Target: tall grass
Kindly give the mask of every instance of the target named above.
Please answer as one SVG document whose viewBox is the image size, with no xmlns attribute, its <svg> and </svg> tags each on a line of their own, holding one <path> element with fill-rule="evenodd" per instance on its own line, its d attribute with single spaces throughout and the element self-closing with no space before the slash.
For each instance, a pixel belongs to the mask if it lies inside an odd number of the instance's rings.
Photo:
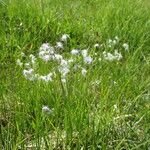
<svg viewBox="0 0 150 150">
<path fill-rule="evenodd" d="M 84 0 L 80 1 L 58 0 L 0 0 L 0 82 L 0 123 L 1 127 L 0 134 L 0 149 L 86 149 L 146 149 L 150 148 L 150 84 L 150 44 L 150 21 L 149 0 L 128 0 L 124 1 L 120 0 Z M 117 47 L 121 52 L 123 57 L 122 61 L 108 62 L 103 60 L 93 62 L 95 63 L 88 67 L 88 71 L 85 78 L 80 72 L 72 72 L 68 75 L 66 84 L 62 83 L 59 74 L 55 80 L 47 84 L 43 82 L 26 80 L 22 73 L 24 68 L 16 65 L 16 60 L 21 57 L 21 52 L 25 52 L 26 57 L 21 60 L 26 63 L 30 54 L 38 55 L 38 50 L 42 43 L 48 43 L 55 45 L 63 33 L 67 33 L 70 37 L 69 41 L 61 54 L 66 57 L 70 57 L 70 51 L 75 48 L 82 49 L 89 48 L 91 56 L 95 58 L 102 57 L 102 51 L 113 52 L 113 49 L 106 47 L 98 49 L 93 48 L 94 43 L 105 44 L 108 39 L 112 39 L 116 36 L 120 38 L 120 43 Z M 37 70 L 44 74 L 50 71 L 53 64 L 50 63 L 42 64 L 39 59 L 39 66 Z M 42 106 L 48 106 L 52 111 L 49 115 L 42 112 Z M 122 44 L 127 42 L 129 45 L 129 52 L 123 50 Z M 98 56 L 94 56 L 96 52 Z"/>
</svg>

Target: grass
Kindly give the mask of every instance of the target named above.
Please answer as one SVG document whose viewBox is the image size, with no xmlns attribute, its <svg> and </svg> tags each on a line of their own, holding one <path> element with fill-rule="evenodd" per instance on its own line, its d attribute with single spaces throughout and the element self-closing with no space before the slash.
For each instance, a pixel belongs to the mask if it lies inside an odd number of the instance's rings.
<svg viewBox="0 0 150 150">
<path fill-rule="evenodd" d="M 150 4 L 148 0 L 128 0 L 124 1 L 120 0 L 84 0 L 80 1 L 58 0 L 0 0 L 0 92 L 0 123 L 1 127 L 0 134 L 0 149 L 17 149 L 88 149 L 92 150 L 99 149 L 140 149 L 145 150 L 150 148 L 150 56 L 150 9 Z M 66 84 L 62 83 L 58 73 L 55 80 L 47 84 L 44 82 L 26 80 L 22 73 L 24 67 L 17 66 L 16 61 L 19 57 L 24 63 L 29 61 L 28 55 L 33 54 L 38 57 L 38 50 L 42 43 L 50 43 L 54 46 L 64 32 L 69 35 L 70 39 L 61 55 L 69 59 L 71 50 L 75 48 L 82 49 L 89 48 L 90 52 L 90 56 L 97 60 L 87 67 L 86 65 L 87 73 L 85 77 L 79 71 L 75 72 L 71 70 L 67 77 Z M 115 38 L 115 35 L 119 37 L 120 41 L 116 48 L 120 51 L 123 56 L 123 60 L 110 62 L 103 59 L 102 55 L 103 51 L 114 53 L 114 48 L 108 48 L 106 40 Z M 44 63 L 38 58 L 38 64 L 37 71 L 43 74 L 48 73 L 56 63 Z M 54 110 L 49 115 L 42 112 L 42 106 L 46 106 Z M 104 47 L 97 49 L 93 48 L 94 43 L 104 44 Z M 129 43 L 129 51 L 125 51 L 122 46 L 123 43 Z M 21 59 L 21 52 L 25 53 L 26 57 Z M 99 62 L 98 58 L 102 58 Z"/>
</svg>

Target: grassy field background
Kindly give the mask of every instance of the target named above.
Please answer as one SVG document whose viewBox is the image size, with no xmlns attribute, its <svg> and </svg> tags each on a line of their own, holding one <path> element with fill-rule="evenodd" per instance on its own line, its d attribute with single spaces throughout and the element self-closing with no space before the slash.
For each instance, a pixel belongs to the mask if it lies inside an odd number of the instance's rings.
<svg viewBox="0 0 150 150">
<path fill-rule="evenodd" d="M 147 0 L 110 0 L 62 0 L 0 0 L 0 123 L 1 127 L 0 132 L 0 149 L 8 150 L 27 149 L 80 149 L 84 150 L 107 149 L 135 149 L 148 150 L 150 147 L 150 2 Z M 64 49 L 61 53 L 64 57 L 70 57 L 70 51 L 75 48 L 80 49 L 89 48 L 89 54 L 95 60 L 90 66 L 85 66 L 88 71 L 85 77 L 78 71 L 72 71 L 68 74 L 66 83 L 62 83 L 58 75 L 54 81 L 48 83 L 26 80 L 23 74 L 24 66 L 20 67 L 15 63 L 18 58 L 24 63 L 29 61 L 29 55 L 34 54 L 37 58 L 39 49 L 42 44 L 47 42 L 54 46 L 63 34 L 68 34 L 70 38 Z M 107 61 L 103 59 L 103 51 L 109 52 L 113 53 L 114 49 L 118 49 L 121 53 L 123 57 L 121 61 Z M 55 64 L 51 63 L 42 63 L 38 59 L 38 66 L 37 70 L 42 73 L 48 73 Z M 107 47 L 107 40 L 114 39 L 115 35 L 119 37 L 119 44 L 115 47 L 111 48 Z M 46 114 L 42 112 L 42 106 L 47 106 L 52 110 L 50 114 Z M 129 44 L 129 50 L 125 51 L 122 46 L 125 42 Z M 103 48 L 94 48 L 93 45 L 97 43 L 103 44 Z M 22 51 L 26 56 L 21 58 Z"/>
</svg>

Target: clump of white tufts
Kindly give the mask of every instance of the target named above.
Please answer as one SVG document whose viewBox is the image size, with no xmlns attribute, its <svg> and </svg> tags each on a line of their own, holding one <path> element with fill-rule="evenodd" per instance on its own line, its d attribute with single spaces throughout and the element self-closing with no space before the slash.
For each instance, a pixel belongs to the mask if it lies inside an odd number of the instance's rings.
<svg viewBox="0 0 150 150">
<path fill-rule="evenodd" d="M 102 47 L 106 44 L 106 48 L 111 47 L 111 51 L 114 50 L 114 52 L 113 53 L 104 51 L 101 58 L 98 52 L 99 51 L 90 53 L 92 54 L 87 54 L 91 51 L 88 49 L 82 49 L 84 50 L 77 49 L 73 49 L 70 51 L 70 55 L 65 53 L 64 55 L 57 53 L 58 49 L 64 49 L 65 45 L 67 41 L 70 37 L 66 34 L 63 34 L 60 40 L 60 42 L 56 42 L 56 46 L 52 46 L 48 43 L 43 43 L 39 49 L 38 58 L 36 57 L 32 54 L 29 56 L 30 60 L 30 61 L 24 64 L 24 65 L 26 69 L 24 70 L 23 71 L 23 75 L 24 75 L 26 79 L 31 80 L 40 80 L 40 81 L 48 83 L 52 81 L 56 78 L 57 73 L 57 71 L 60 76 L 61 80 L 62 83 L 66 83 L 68 74 L 71 70 L 75 70 L 73 72 L 80 71 L 83 76 L 86 76 L 88 70 L 86 70 L 87 65 L 89 65 L 96 61 L 102 62 L 102 59 L 108 61 L 120 61 L 123 57 L 121 53 L 116 50 L 115 49 L 117 45 L 120 40 L 117 36 L 113 39 L 109 39 L 103 44 L 96 43 L 94 46 L 95 50 L 97 50 Z M 40 66 L 40 64 L 38 65 L 36 60 L 40 59 L 39 58 L 43 60 L 44 61 L 48 63 L 50 61 L 54 62 L 54 66 L 53 64 L 50 66 L 54 67 L 50 70 L 53 72 L 45 75 L 41 75 L 34 71 L 38 70 L 37 69 L 37 66 Z M 129 50 L 129 46 L 126 42 L 122 45 L 127 52 Z M 22 66 L 23 64 L 20 59 L 16 60 L 17 65 Z M 64 56 L 68 57 L 67 58 L 66 60 Z M 22 56 L 25 56 L 23 52 Z"/>
<path fill-rule="evenodd" d="M 94 48 L 100 48 L 100 46 L 97 42 L 94 46 Z"/>
<path fill-rule="evenodd" d="M 108 48 L 109 46 L 110 48 L 115 45 L 119 42 L 119 40 L 118 36 L 114 36 L 116 37 L 112 40 L 113 39 L 108 39 L 108 43 L 107 41 L 108 44 Z"/>
<path fill-rule="evenodd" d="M 54 54 L 54 59 L 58 61 L 59 61 L 63 60 L 63 56 L 59 54 Z"/>
<path fill-rule="evenodd" d="M 66 41 L 70 38 L 68 34 L 63 34 L 61 38 L 61 41 L 66 42 L 68 42 Z"/>
<path fill-rule="evenodd" d="M 62 43 L 61 42 L 57 42 L 55 47 L 58 49 L 63 49 L 64 48 Z"/>
<path fill-rule="evenodd" d="M 103 55 L 105 60 L 111 61 L 115 60 L 114 54 L 113 56 L 111 53 L 106 53 L 104 50 Z"/>
<path fill-rule="evenodd" d="M 118 59 L 118 61 L 121 60 L 123 58 L 121 53 L 118 52 L 118 50 L 115 50 L 114 55 L 117 61 Z"/>
<path fill-rule="evenodd" d="M 38 79 L 46 82 L 52 81 L 52 75 L 54 74 L 50 73 L 48 75 L 42 76 L 42 75 L 38 77 Z"/>
<path fill-rule="evenodd" d="M 122 59 L 122 57 L 121 53 L 119 53 L 116 49 L 114 53 L 115 54 L 108 53 L 110 52 L 106 53 L 104 50 L 103 55 L 104 59 L 109 61 L 113 61 L 118 60 L 118 61 Z"/>
<path fill-rule="evenodd" d="M 87 70 L 84 68 L 82 68 L 81 72 L 83 76 L 86 76 Z"/>
<path fill-rule="evenodd" d="M 125 43 L 122 45 L 125 50 L 128 51 L 129 49 L 129 45 L 126 43 Z"/>
<path fill-rule="evenodd" d="M 80 54 L 80 50 L 77 49 L 73 49 L 71 52 L 72 55 L 79 55 Z"/>
<path fill-rule="evenodd" d="M 20 59 L 17 59 L 16 64 L 21 67 L 23 64 Z"/>
<path fill-rule="evenodd" d="M 43 106 L 42 108 L 42 112 L 45 114 L 51 114 L 53 112 L 52 108 L 51 110 L 48 106 Z"/>
<path fill-rule="evenodd" d="M 42 44 L 42 46 L 40 47 L 39 54 L 39 58 L 43 59 L 42 60 L 47 62 L 48 61 L 52 59 L 53 59 L 54 52 L 54 48 L 47 43 L 46 43 Z"/>
<path fill-rule="evenodd" d="M 33 54 L 29 54 L 31 55 L 29 56 L 31 59 L 31 63 L 34 64 L 35 64 L 36 58 Z"/>
<path fill-rule="evenodd" d="M 87 57 L 88 53 L 88 51 L 89 50 L 85 49 L 81 51 L 81 53 L 83 57 Z"/>
<path fill-rule="evenodd" d="M 66 78 L 66 76 L 70 71 L 68 63 L 66 60 L 61 60 L 60 67 L 59 65 L 58 69 L 61 74 L 61 77 L 64 78 Z"/>
<path fill-rule="evenodd" d="M 84 62 L 88 64 L 91 64 L 93 62 L 93 58 L 89 56 L 85 57 L 84 58 Z"/>
<path fill-rule="evenodd" d="M 23 70 L 23 74 L 25 77 L 27 79 L 32 81 L 36 79 L 35 76 L 34 71 L 31 67 L 29 70 Z"/>
</svg>

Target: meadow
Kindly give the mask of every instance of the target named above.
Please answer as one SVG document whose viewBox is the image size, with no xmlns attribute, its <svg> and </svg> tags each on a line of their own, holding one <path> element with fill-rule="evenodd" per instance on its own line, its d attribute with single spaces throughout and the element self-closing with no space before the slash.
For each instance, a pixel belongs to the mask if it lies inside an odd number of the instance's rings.
<svg viewBox="0 0 150 150">
<path fill-rule="evenodd" d="M 62 0 L 0 0 L 0 149 L 5 150 L 115 150 L 150 150 L 150 4 L 149 0 Z"/>
</svg>

